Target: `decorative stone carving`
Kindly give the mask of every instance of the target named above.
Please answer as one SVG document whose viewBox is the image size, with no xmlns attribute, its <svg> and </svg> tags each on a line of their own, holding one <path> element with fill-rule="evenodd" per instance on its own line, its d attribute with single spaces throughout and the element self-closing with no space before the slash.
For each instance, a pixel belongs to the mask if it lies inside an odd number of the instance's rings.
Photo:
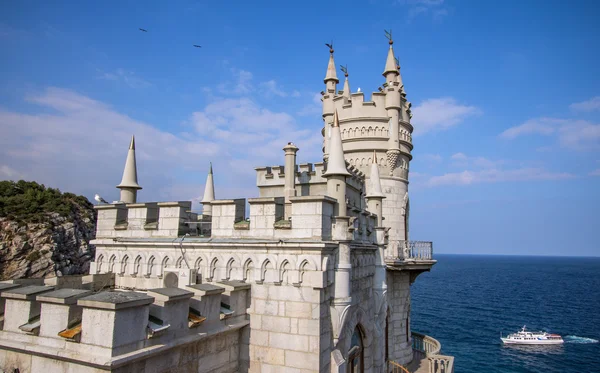
<svg viewBox="0 0 600 373">
<path fill-rule="evenodd" d="M 387 162 L 389 169 L 390 176 L 391 174 L 392 176 L 393 172 L 397 165 L 398 157 L 400 152 L 397 150 L 388 150 L 386 154 L 387 156 Z"/>
</svg>

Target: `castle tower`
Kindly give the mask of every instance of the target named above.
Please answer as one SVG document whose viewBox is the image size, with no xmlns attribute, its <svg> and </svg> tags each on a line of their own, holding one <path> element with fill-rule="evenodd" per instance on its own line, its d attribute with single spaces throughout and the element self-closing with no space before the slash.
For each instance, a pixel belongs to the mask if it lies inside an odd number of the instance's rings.
<svg viewBox="0 0 600 373">
<path fill-rule="evenodd" d="M 142 189 L 142 188 L 138 183 L 135 150 L 135 141 L 134 136 L 132 136 L 129 148 L 121 183 L 116 187 L 120 189 L 120 201 L 124 203 L 136 203 L 137 199 L 137 190 Z"/>
<path fill-rule="evenodd" d="M 329 157 L 329 143 L 331 128 L 333 122 L 334 108 L 334 98 L 336 95 L 336 88 L 339 81 L 337 77 L 334 59 L 334 53 L 333 44 L 330 44 L 330 55 L 326 75 L 324 82 L 326 86 L 324 91 L 322 92 L 323 112 L 322 116 L 324 121 L 324 126 L 322 130 L 322 135 L 324 136 L 323 151 L 323 158 L 324 162 L 327 162 Z"/>
<path fill-rule="evenodd" d="M 205 185 L 205 189 L 203 198 L 201 202 L 203 205 L 203 216 L 212 216 L 212 207 L 211 203 L 215 200 L 213 173 L 212 162 L 211 162 Z"/>
<path fill-rule="evenodd" d="M 345 160 L 370 178 L 373 160 L 376 159 L 379 171 L 382 190 L 386 198 L 382 201 L 383 207 L 383 225 L 389 228 L 389 241 L 403 241 L 408 239 L 407 229 L 408 201 L 408 166 L 411 159 L 412 143 L 411 135 L 413 128 L 410 122 L 410 103 L 406 101 L 406 97 L 398 64 L 394 54 L 392 38 L 389 34 L 389 45 L 383 74 L 385 81 L 382 88 L 372 93 L 370 101 L 366 101 L 363 92 L 350 92 L 350 88 L 346 81 L 340 95 L 333 95 L 338 76 L 332 71 L 334 67 L 333 55 L 331 51 L 326 80 L 327 90 L 323 97 L 323 117 L 325 121 L 324 138 L 324 157 L 329 157 L 328 145 L 331 140 L 327 133 L 329 118 L 333 118 L 334 110 L 338 113 Z"/>
</svg>

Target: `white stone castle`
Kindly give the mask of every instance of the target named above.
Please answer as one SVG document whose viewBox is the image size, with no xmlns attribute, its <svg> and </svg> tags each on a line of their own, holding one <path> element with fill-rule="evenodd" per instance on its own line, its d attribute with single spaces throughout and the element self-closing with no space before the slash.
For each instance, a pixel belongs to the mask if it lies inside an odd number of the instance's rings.
<svg viewBox="0 0 600 373">
<path fill-rule="evenodd" d="M 412 147 L 411 114 L 391 40 L 384 70 L 385 84 L 365 102 L 363 93 L 350 91 L 347 70 L 343 90 L 339 91 L 332 46 L 322 92 L 324 145 L 321 162 L 296 165 L 297 146 L 290 142 L 284 148 L 285 166 L 256 167 L 259 198 L 224 200 L 216 199 L 211 165 L 204 192 L 202 216 L 192 212 L 192 202 L 137 202 L 138 185 L 134 139 L 130 146 L 117 202 L 97 205 L 96 257 L 88 275 L 0 283 L 0 372 L 12 372 L 305 372 L 397 372 L 416 371 L 452 373 L 453 357 L 440 355 L 440 345 L 434 338 L 410 331 L 410 287 L 419 274 L 432 268 L 432 243 L 409 241 L 408 171 Z"/>
</svg>

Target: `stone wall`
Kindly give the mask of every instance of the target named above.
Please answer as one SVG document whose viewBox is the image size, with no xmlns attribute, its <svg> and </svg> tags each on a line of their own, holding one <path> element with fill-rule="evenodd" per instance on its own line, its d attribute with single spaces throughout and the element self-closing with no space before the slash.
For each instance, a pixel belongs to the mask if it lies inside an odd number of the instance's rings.
<svg viewBox="0 0 600 373">
<path fill-rule="evenodd" d="M 399 271 L 387 271 L 387 299 L 389 308 L 388 331 L 389 338 L 388 345 L 389 354 L 388 359 L 403 365 L 408 364 L 413 358 L 413 354 L 410 327 L 410 276 L 408 273 Z"/>
<path fill-rule="evenodd" d="M 405 199 L 408 189 L 408 182 L 397 179 L 393 179 L 382 177 L 381 180 L 382 189 L 386 197 L 383 201 L 383 215 L 385 218 L 382 223 L 386 227 L 390 227 L 389 236 L 389 240 L 407 240 L 405 229 L 405 208 L 406 204 Z"/>
<path fill-rule="evenodd" d="M 85 365 L 85 360 L 78 363 L 59 359 L 54 356 L 47 356 L 21 353 L 0 348 L 0 372 L 13 373 L 17 368 L 20 373 L 104 373 L 108 372 L 123 373 L 137 372 L 152 373 L 165 373 L 169 372 L 186 373 L 231 373 L 239 371 L 239 362 L 240 340 L 243 333 L 238 329 L 225 332 L 197 342 L 177 346 L 159 355 L 153 355 L 141 360 L 111 369 L 101 368 Z"/>
</svg>

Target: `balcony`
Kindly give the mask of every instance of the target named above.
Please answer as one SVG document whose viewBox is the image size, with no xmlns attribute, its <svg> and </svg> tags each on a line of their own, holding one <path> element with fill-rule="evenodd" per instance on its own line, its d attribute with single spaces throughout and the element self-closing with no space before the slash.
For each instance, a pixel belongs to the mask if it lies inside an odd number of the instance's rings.
<svg viewBox="0 0 600 373">
<path fill-rule="evenodd" d="M 406 368 L 406 370 L 412 373 L 453 373 L 454 356 L 449 356 L 441 355 L 441 344 L 435 338 L 416 332 L 412 332 L 412 340 L 414 356 L 412 361 Z"/>
<path fill-rule="evenodd" d="M 429 241 L 416 241 L 394 240 L 390 240 L 387 247 L 385 260 L 388 270 L 411 271 L 411 284 L 421 272 L 429 271 L 436 262 L 433 258 L 433 243 Z"/>
</svg>

